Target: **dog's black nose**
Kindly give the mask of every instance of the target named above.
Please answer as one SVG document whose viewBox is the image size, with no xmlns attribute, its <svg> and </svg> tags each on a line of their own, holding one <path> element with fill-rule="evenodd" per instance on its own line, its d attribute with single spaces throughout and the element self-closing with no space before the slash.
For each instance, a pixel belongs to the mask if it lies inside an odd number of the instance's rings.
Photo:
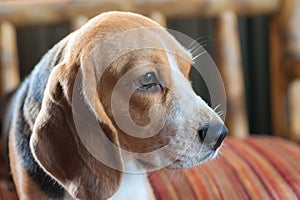
<svg viewBox="0 0 300 200">
<path fill-rule="evenodd" d="M 209 146 L 214 150 L 218 149 L 222 143 L 228 132 L 227 128 L 223 125 L 212 125 L 206 124 L 208 125 L 203 126 L 198 132 L 200 140 L 203 144 L 205 144 Z"/>
</svg>

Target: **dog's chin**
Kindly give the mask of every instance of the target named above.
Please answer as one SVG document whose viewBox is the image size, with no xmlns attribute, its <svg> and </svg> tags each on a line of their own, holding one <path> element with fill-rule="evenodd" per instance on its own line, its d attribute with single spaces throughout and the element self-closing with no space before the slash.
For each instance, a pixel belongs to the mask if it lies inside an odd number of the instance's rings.
<svg viewBox="0 0 300 200">
<path fill-rule="evenodd" d="M 216 150 L 207 152 L 200 157 L 198 158 L 193 157 L 189 158 L 188 157 L 174 160 L 169 162 L 171 163 L 165 166 L 158 166 L 158 165 L 148 161 L 141 159 L 137 159 L 138 162 L 143 169 L 147 171 L 160 170 L 158 169 L 165 168 L 174 170 L 177 169 L 183 169 L 193 167 L 201 164 L 205 162 L 215 158 L 218 155 L 219 149 Z"/>
<path fill-rule="evenodd" d="M 172 164 L 169 165 L 165 168 L 174 170 L 177 169 L 184 169 L 192 167 L 197 166 L 205 162 L 215 158 L 217 156 L 218 152 L 219 151 L 212 151 L 204 155 L 198 159 L 193 158 L 189 159 L 185 159 L 183 160 L 179 159 L 175 160 Z"/>
<path fill-rule="evenodd" d="M 157 169 L 158 167 L 154 164 L 150 162 L 146 161 L 142 159 L 137 159 L 138 163 L 143 167 L 143 169 L 147 171 L 147 170 L 152 171 Z"/>
</svg>

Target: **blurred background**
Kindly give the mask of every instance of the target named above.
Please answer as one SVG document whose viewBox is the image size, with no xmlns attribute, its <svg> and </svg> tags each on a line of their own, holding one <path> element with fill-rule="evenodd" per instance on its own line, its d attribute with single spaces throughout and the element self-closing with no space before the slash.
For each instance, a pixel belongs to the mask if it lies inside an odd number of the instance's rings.
<svg viewBox="0 0 300 200">
<path fill-rule="evenodd" d="M 294 78 L 290 81 L 291 75 L 289 69 L 297 65 L 298 51 L 298 34 L 295 30 L 298 18 L 299 8 L 298 1 L 290 0 L 285 1 L 277 0 L 243 0 L 239 1 L 229 0 L 190 0 L 186 1 L 172 0 L 134 0 L 114 1 L 104 0 L 82 1 L 77 0 L 31 1 L 22 0 L 16 1 L 1 0 L 0 5 L 1 43 L 1 87 L 2 95 L 13 89 L 17 85 L 18 81 L 10 86 L 4 86 L 16 79 L 23 80 L 46 52 L 57 42 L 84 23 L 87 19 L 108 10 L 120 10 L 137 12 L 152 18 L 168 28 L 181 32 L 198 41 L 206 49 L 216 62 L 221 71 L 228 97 L 228 110 L 226 122 L 234 135 L 242 137 L 249 133 L 256 134 L 272 134 L 298 140 L 297 117 L 297 101 L 291 103 L 291 99 L 297 99 L 297 92 L 290 94 L 288 83 L 294 82 Z M 190 75 L 195 89 L 205 100 L 210 101 L 205 88 L 205 84 L 200 76 L 193 69 Z M 293 70 L 292 74 L 297 74 Z M 15 69 L 11 70 L 14 65 Z"/>
</svg>

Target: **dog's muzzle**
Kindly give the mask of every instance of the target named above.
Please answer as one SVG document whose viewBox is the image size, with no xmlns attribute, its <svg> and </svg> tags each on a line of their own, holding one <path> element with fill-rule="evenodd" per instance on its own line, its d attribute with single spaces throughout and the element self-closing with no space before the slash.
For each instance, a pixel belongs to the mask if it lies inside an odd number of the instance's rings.
<svg viewBox="0 0 300 200">
<path fill-rule="evenodd" d="M 204 126 L 199 130 L 198 131 L 199 137 L 201 142 L 206 145 L 213 150 L 217 150 L 221 145 L 228 132 L 227 128 L 223 125 L 208 125 L 208 124 Z"/>
</svg>

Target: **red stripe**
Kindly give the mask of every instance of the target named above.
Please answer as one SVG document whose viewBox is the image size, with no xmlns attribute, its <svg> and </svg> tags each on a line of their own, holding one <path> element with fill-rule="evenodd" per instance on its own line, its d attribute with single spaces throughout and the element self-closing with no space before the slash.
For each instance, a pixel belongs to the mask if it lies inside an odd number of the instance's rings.
<svg viewBox="0 0 300 200">
<path fill-rule="evenodd" d="M 260 173 L 255 167 L 251 161 L 255 160 L 252 158 L 249 160 L 247 159 L 249 154 L 244 152 L 244 150 L 243 149 L 243 154 L 241 150 L 242 148 L 239 148 L 235 145 L 233 145 L 229 143 L 228 144 L 231 148 L 231 149 L 235 151 L 235 152 L 241 159 L 242 160 L 249 166 L 258 179 L 259 179 L 265 190 L 269 195 L 270 199 L 274 200 L 276 199 L 269 187 L 267 186 L 265 182 L 262 178 Z M 261 165 L 260 167 L 262 168 Z"/>
<path fill-rule="evenodd" d="M 224 152 L 224 158 L 220 161 L 224 164 L 219 167 L 224 168 L 225 168 L 224 173 L 231 174 L 230 172 L 234 173 L 232 178 L 238 179 L 238 183 L 237 184 L 242 186 L 243 191 L 245 191 L 246 197 L 242 197 L 244 198 L 251 199 L 265 199 L 267 194 L 266 194 L 264 190 L 262 190 L 263 185 L 262 185 L 260 180 L 247 163 L 243 162 L 242 161 L 240 156 L 236 154 L 233 150 L 226 147 L 226 146 L 222 148 L 222 152 Z M 240 140 L 234 140 L 233 144 L 234 146 L 234 142 L 240 142 Z"/>
<path fill-rule="evenodd" d="M 171 199 L 171 197 L 167 197 L 169 193 L 164 183 L 163 183 L 161 178 L 158 173 L 152 172 L 154 173 L 150 173 L 148 176 L 149 181 L 153 189 L 154 194 L 157 200 L 163 200 L 164 198 L 160 195 L 163 194 L 165 196 L 167 196 L 165 199 Z"/>
<path fill-rule="evenodd" d="M 265 149 L 262 149 L 261 146 L 255 144 L 252 140 L 248 140 L 247 143 L 251 146 L 252 146 L 254 150 L 265 156 L 266 159 L 271 163 L 274 168 L 281 176 L 286 182 L 297 196 L 300 196 L 300 193 L 297 187 L 294 186 L 296 185 L 292 183 L 296 182 L 300 183 L 300 180 L 295 179 L 295 177 L 289 176 L 287 175 L 291 173 L 290 172 L 283 163 L 278 161 L 279 160 L 274 158 L 274 154 L 268 152 L 265 150 L 272 147 L 270 146 Z M 277 149 L 273 148 L 271 148 L 275 151 Z"/>
<path fill-rule="evenodd" d="M 208 178 L 212 180 L 213 184 L 213 185 L 210 186 L 215 186 L 215 187 L 217 190 L 218 199 L 224 199 L 224 197 L 220 189 L 220 187 L 218 187 L 218 184 L 214 176 L 210 171 L 210 169 L 213 169 L 209 167 L 206 169 L 209 169 L 205 172 L 208 174 Z"/>
<path fill-rule="evenodd" d="M 207 190 L 206 191 L 206 186 L 204 184 L 201 180 L 199 174 L 196 169 L 197 168 L 192 168 L 187 171 L 188 172 L 190 173 L 197 185 L 197 187 L 199 187 L 201 189 L 202 195 L 201 194 L 202 199 L 208 200 L 209 198 L 209 194 Z M 193 188 L 193 192 L 196 200 L 197 198 L 198 200 L 198 195 L 197 197 L 195 190 L 194 192 L 194 187 L 191 188 Z"/>
<path fill-rule="evenodd" d="M 185 187 L 185 185 L 180 186 L 182 187 L 178 186 L 178 183 L 182 181 L 179 181 L 178 180 L 178 179 L 177 180 L 176 182 L 175 179 L 176 181 L 175 177 L 173 177 L 173 179 L 168 176 L 169 181 L 170 180 L 172 181 L 170 181 L 174 188 L 174 191 L 175 189 L 177 195 L 180 200 L 184 200 L 185 198 L 186 197 L 181 195 L 186 195 L 182 192 L 179 192 L 183 190 L 181 189 Z M 176 177 L 177 178 L 178 178 L 178 177 Z"/>
<path fill-rule="evenodd" d="M 242 180 L 240 178 L 239 174 L 236 169 L 232 166 L 228 160 L 227 161 L 225 157 L 223 160 L 224 165 L 222 165 L 226 170 L 227 171 L 231 171 L 235 175 L 234 177 L 236 181 L 236 185 L 239 186 L 241 186 L 242 189 L 245 193 L 247 197 L 247 199 L 251 199 L 249 194 L 248 191 L 244 185 Z M 234 162 L 233 160 L 232 162 Z"/>
</svg>

